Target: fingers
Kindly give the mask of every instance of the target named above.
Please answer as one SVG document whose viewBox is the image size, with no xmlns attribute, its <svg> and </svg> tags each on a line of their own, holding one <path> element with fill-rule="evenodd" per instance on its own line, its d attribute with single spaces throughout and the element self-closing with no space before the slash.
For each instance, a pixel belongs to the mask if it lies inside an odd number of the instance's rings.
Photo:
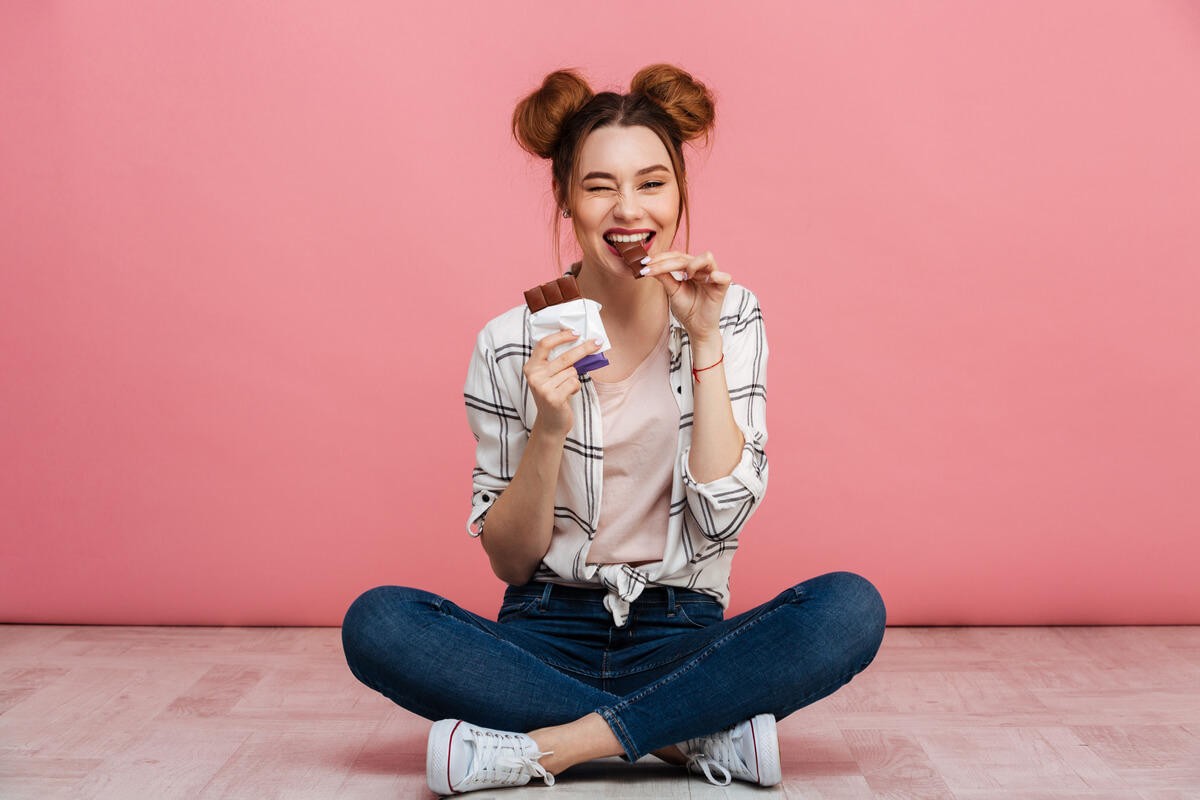
<svg viewBox="0 0 1200 800">
<path fill-rule="evenodd" d="M 604 344 L 600 339 L 588 340 L 552 359 L 548 356 L 554 348 L 578 338 L 580 334 L 573 331 L 562 331 L 547 336 L 534 344 L 531 355 L 524 368 L 526 378 L 532 386 L 541 386 L 553 383 L 547 379 L 564 373 L 574 375 L 573 365 L 584 357 L 599 351 Z"/>
<path fill-rule="evenodd" d="M 562 371 L 551 377 L 547 388 L 552 391 L 556 391 L 565 396 L 569 396 L 574 394 L 579 391 L 582 387 L 578 374 L 574 369 L 568 369 Z"/>
<path fill-rule="evenodd" d="M 533 344 L 530 359 L 537 362 L 545 361 L 553 349 L 580 336 L 579 332 L 568 330 L 564 330 L 548 335 Z"/>
<path fill-rule="evenodd" d="M 589 340 L 575 347 L 568 350 L 554 359 L 548 361 L 547 365 L 551 371 L 555 373 L 572 368 L 575 363 L 586 356 L 599 351 L 603 345 L 602 340 Z"/>
<path fill-rule="evenodd" d="M 581 334 L 571 331 L 562 331 L 545 337 L 535 344 L 530 357 L 524 366 L 523 372 L 540 414 L 556 420 L 555 424 L 564 431 L 570 429 L 573 423 L 569 406 L 569 398 L 581 390 L 582 385 L 573 365 L 580 359 L 601 349 L 603 343 L 599 340 L 589 340 L 569 349 L 552 360 L 549 355 L 553 348 L 577 339 Z"/>
<path fill-rule="evenodd" d="M 564 406 L 568 398 L 581 390 L 582 385 L 575 370 L 567 369 L 548 377 L 535 388 L 535 399 L 541 399 L 551 407 Z M 531 389 L 536 385 L 531 382 Z"/>
<path fill-rule="evenodd" d="M 644 268 L 642 274 L 648 276 L 668 276 L 676 282 L 691 281 L 698 283 L 714 283 L 720 287 L 727 287 L 732 281 L 731 274 L 720 271 L 714 256 L 710 251 L 696 257 L 674 251 L 668 251 L 651 257 L 649 264 Z"/>
</svg>

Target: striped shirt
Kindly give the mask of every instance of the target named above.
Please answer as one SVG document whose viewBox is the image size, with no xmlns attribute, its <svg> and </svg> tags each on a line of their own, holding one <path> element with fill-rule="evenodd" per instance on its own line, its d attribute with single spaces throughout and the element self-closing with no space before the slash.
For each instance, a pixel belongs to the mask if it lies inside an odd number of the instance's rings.
<svg viewBox="0 0 1200 800">
<path fill-rule="evenodd" d="M 603 466 L 602 424 L 596 389 L 589 375 L 581 377 L 582 389 L 570 399 L 575 422 L 565 441 L 554 501 L 554 529 L 549 548 L 532 580 L 573 585 L 601 585 L 609 591 L 604 602 L 618 626 L 623 625 L 630 605 L 647 586 L 673 586 L 708 594 L 728 608 L 730 567 L 740 531 L 763 498 L 767 482 L 765 391 L 768 350 L 759 302 L 753 293 L 734 283 L 726 293 L 720 321 L 726 377 L 734 418 L 745 439 L 741 458 L 730 474 L 704 484 L 693 480 L 688 468 L 693 412 L 691 348 L 685 328 L 670 314 L 670 386 L 681 408 L 666 546 L 662 561 L 634 567 L 626 564 L 588 564 L 588 553 L 600 518 Z M 482 532 L 488 511 L 514 476 L 538 413 L 522 370 L 533 349 L 523 304 L 491 320 L 480 333 L 469 366 L 464 391 L 469 425 L 477 441 L 472 503 L 466 529 L 475 537 Z"/>
</svg>

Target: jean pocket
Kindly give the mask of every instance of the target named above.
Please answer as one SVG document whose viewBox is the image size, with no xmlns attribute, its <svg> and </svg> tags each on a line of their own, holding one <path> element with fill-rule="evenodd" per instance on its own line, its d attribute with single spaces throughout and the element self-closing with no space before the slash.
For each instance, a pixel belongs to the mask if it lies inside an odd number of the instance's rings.
<svg viewBox="0 0 1200 800">
<path fill-rule="evenodd" d="M 537 610 L 540 602 L 540 598 L 515 598 L 511 599 L 507 599 L 503 602 L 497 617 L 497 622 L 501 623 L 505 623 Z"/>
<path fill-rule="evenodd" d="M 723 621 L 723 609 L 717 601 L 701 602 L 676 603 L 675 614 L 689 624 L 696 628 L 702 629 Z"/>
</svg>

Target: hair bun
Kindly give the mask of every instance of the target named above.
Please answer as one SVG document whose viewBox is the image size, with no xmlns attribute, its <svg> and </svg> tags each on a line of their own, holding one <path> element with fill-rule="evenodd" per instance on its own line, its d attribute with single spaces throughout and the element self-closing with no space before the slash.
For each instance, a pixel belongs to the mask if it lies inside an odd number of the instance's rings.
<svg viewBox="0 0 1200 800">
<path fill-rule="evenodd" d="M 685 142 L 703 137 L 706 141 L 715 120 L 715 104 L 710 90 L 684 70 L 669 64 L 654 64 L 644 68 L 635 75 L 631 84 L 631 92 L 644 94 L 664 108 L 678 126 Z"/>
<path fill-rule="evenodd" d="M 558 70 L 547 75 L 540 88 L 524 98 L 517 104 L 512 117 L 512 133 L 522 148 L 534 155 L 546 159 L 552 158 L 565 120 L 588 104 L 594 95 L 586 81 L 575 70 Z"/>
</svg>

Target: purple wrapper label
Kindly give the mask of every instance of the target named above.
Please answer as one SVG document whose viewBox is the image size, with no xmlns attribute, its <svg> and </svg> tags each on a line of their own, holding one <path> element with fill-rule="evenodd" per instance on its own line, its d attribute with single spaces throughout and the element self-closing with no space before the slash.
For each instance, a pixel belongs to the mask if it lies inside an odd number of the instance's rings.
<svg viewBox="0 0 1200 800">
<path fill-rule="evenodd" d="M 601 353 L 594 353 L 581 359 L 574 364 L 576 371 L 580 376 L 592 370 L 608 365 L 610 361 Z"/>
</svg>

